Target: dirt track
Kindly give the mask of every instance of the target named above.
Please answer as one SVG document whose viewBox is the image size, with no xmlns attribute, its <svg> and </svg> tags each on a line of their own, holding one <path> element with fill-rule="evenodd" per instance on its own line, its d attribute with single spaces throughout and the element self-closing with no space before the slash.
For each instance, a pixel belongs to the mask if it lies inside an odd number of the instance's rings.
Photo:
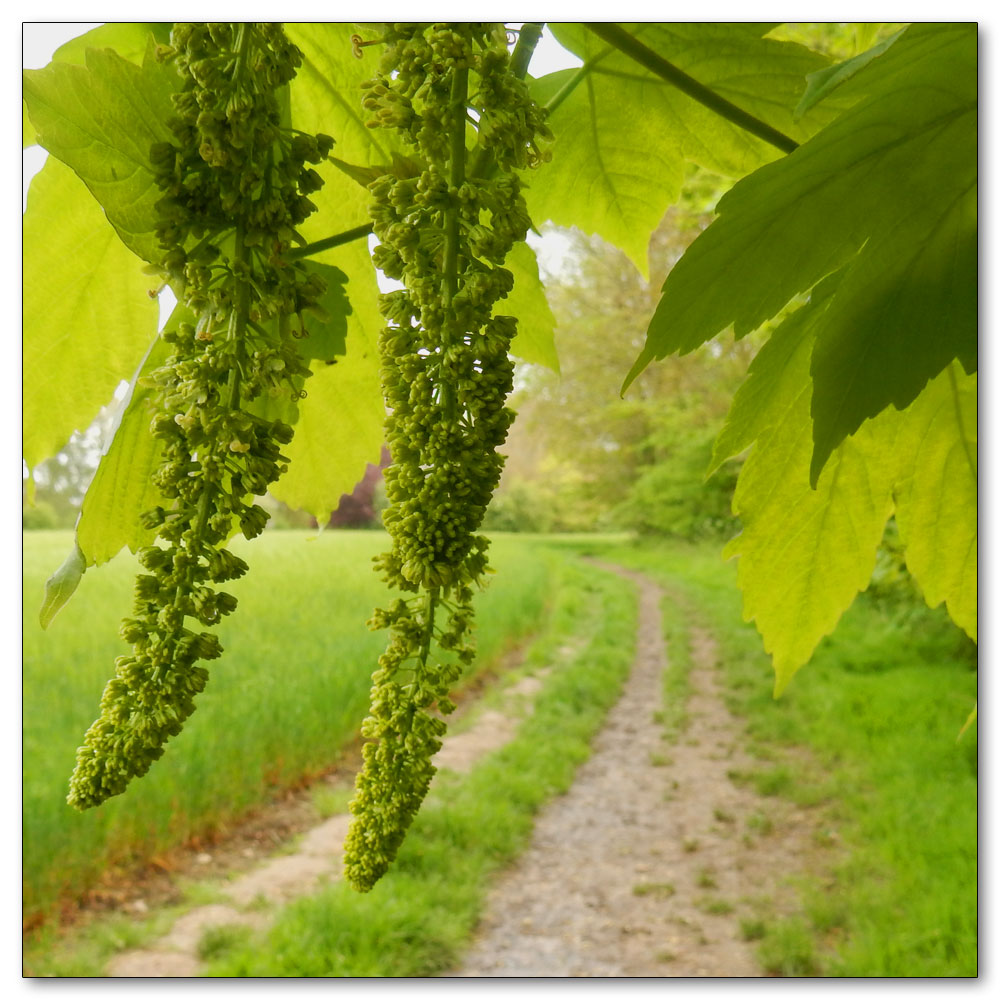
<svg viewBox="0 0 1000 1000">
<path fill-rule="evenodd" d="M 740 919 L 751 919 L 761 904 L 759 896 L 805 860 L 811 849 L 811 825 L 807 817 L 772 799 L 764 801 L 733 783 L 726 773 L 753 764 L 740 751 L 739 727 L 722 703 L 715 678 L 715 643 L 700 630 L 693 633 L 691 724 L 677 746 L 666 745 L 654 714 L 662 701 L 662 674 L 668 663 L 660 631 L 660 590 L 639 574 L 618 570 L 640 588 L 640 617 L 637 659 L 622 698 L 613 709 L 569 792 L 554 802 L 537 818 L 532 846 L 493 888 L 476 941 L 455 976 L 744 977 L 762 975 L 751 944 L 742 939 Z M 767 815 L 774 829 L 767 837 L 744 836 L 751 816 Z"/>
</svg>

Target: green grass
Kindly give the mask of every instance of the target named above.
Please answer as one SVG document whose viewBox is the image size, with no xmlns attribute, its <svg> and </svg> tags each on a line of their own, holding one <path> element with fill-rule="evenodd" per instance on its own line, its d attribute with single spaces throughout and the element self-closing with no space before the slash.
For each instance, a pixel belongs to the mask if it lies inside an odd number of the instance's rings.
<svg viewBox="0 0 1000 1000">
<path fill-rule="evenodd" d="M 822 841 L 833 845 L 834 885 L 817 885 L 802 892 L 802 913 L 769 927 L 762 954 L 767 969 L 780 974 L 843 976 L 973 976 L 977 969 L 977 735 L 974 725 L 958 742 L 956 738 L 977 696 L 974 648 L 939 609 L 886 610 L 862 594 L 779 700 L 772 697 L 773 673 L 754 627 L 742 623 L 734 565 L 721 562 L 718 546 L 648 545 L 610 550 L 604 556 L 646 571 L 668 586 L 680 587 L 717 638 L 729 704 L 745 721 L 752 751 L 763 763 L 758 770 L 732 778 L 749 780 L 764 794 L 780 795 L 807 807 L 822 802 L 826 817 Z M 754 833 L 765 834 L 766 826 L 750 824 Z"/>
<path fill-rule="evenodd" d="M 128 552 L 86 573 L 76 594 L 44 633 L 36 621 L 45 579 L 61 562 L 73 542 L 69 532 L 31 532 L 24 539 L 23 705 L 23 913 L 28 921 L 52 911 L 59 898 L 84 893 L 108 867 L 142 860 L 190 838 L 217 830 L 279 790 L 325 770 L 355 737 L 367 709 L 371 673 L 386 637 L 365 627 L 374 606 L 386 600 L 386 591 L 371 569 L 370 558 L 387 545 L 379 532 L 272 532 L 248 543 L 238 538 L 232 546 L 250 562 L 251 573 L 230 585 L 241 606 L 219 629 L 225 655 L 210 665 L 210 680 L 193 716 L 146 776 L 100 807 L 80 814 L 65 803 L 67 783 L 82 736 L 97 713 L 101 694 L 116 657 L 128 650 L 117 634 L 119 619 L 129 612 L 136 562 Z M 477 598 L 479 667 L 486 666 L 540 625 L 547 606 L 554 555 L 534 541 L 499 536 L 491 552 L 496 571 L 489 588 Z"/>
<path fill-rule="evenodd" d="M 287 907 L 268 934 L 211 966 L 209 975 L 262 977 L 427 976 L 448 970 L 457 962 L 481 912 L 490 874 L 512 860 L 525 846 L 532 830 L 532 817 L 545 801 L 570 787 L 577 766 L 589 755 L 589 742 L 618 694 L 633 660 L 636 615 L 634 597 L 618 579 L 579 565 L 562 565 L 552 628 L 531 650 L 529 664 L 555 666 L 514 740 L 479 763 L 469 775 L 435 783 L 409 833 L 395 865 L 370 893 L 361 895 L 342 882 Z M 559 651 L 573 638 L 585 640 L 579 652 L 560 657 Z"/>
</svg>

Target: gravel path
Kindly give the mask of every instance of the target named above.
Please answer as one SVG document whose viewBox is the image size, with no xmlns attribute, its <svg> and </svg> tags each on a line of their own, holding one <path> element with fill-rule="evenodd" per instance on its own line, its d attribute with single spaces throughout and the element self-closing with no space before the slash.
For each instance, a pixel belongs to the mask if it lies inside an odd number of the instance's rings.
<svg viewBox="0 0 1000 1000">
<path fill-rule="evenodd" d="M 476 938 L 461 967 L 449 975 L 467 977 L 747 977 L 763 975 L 753 955 L 754 946 L 741 938 L 740 918 L 754 914 L 762 890 L 771 894 L 783 875 L 805 860 L 811 846 L 810 818 L 770 798 L 765 802 L 732 782 L 726 773 L 753 764 L 738 751 L 739 727 L 723 705 L 714 677 L 715 651 L 711 638 L 695 629 L 689 727 L 678 745 L 666 744 L 654 715 L 662 700 L 662 676 L 668 662 L 662 638 L 659 589 L 641 574 L 615 570 L 638 585 L 640 600 L 639 640 L 635 666 L 625 689 L 568 793 L 549 805 L 537 819 L 531 848 L 495 884 Z M 750 817 L 765 815 L 773 830 L 764 838 L 741 836 Z"/>
</svg>

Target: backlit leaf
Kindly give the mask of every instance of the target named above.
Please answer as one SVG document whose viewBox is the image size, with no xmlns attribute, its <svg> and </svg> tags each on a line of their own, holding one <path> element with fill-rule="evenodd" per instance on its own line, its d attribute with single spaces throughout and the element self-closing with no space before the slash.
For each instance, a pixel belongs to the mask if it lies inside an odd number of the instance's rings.
<svg viewBox="0 0 1000 1000">
<path fill-rule="evenodd" d="M 670 205 L 677 201 L 689 162 L 726 175 L 739 176 L 780 155 L 776 149 L 719 117 L 593 35 L 582 25 L 551 25 L 558 41 L 585 60 L 586 69 L 579 75 L 580 82 L 553 112 L 550 124 L 556 135 L 552 162 L 526 176 L 528 207 L 537 226 L 548 219 L 560 225 L 575 225 L 620 247 L 646 276 L 648 239 Z M 826 64 L 826 58 L 799 45 L 759 37 L 771 26 L 694 23 L 626 25 L 640 41 L 727 99 L 796 138 L 805 138 L 816 125 L 815 121 L 795 121 L 792 112 L 804 85 L 804 76 Z M 546 102 L 578 74 L 569 69 L 533 82 L 533 95 Z"/>
<path fill-rule="evenodd" d="M 30 469 L 62 448 L 75 430 L 85 430 L 103 405 L 109 402 L 120 381 L 131 378 L 157 328 L 157 302 L 149 297 L 150 279 L 142 273 L 142 263 L 121 244 L 99 207 L 70 169 L 51 156 L 33 180 L 23 221 L 23 456 Z"/>
<path fill-rule="evenodd" d="M 857 73 L 861 69 L 884 52 L 898 39 L 903 31 L 898 31 L 888 38 L 853 57 L 842 62 L 825 68 L 809 75 L 805 93 L 796 109 L 796 115 L 803 114 L 819 102 L 826 99 L 838 88 Z"/>
<path fill-rule="evenodd" d="M 934 379 L 899 418 L 902 425 L 900 436 L 910 460 L 902 470 L 896 490 L 896 518 L 905 551 L 906 566 L 918 583 L 928 604 L 933 607 L 944 601 L 951 617 L 973 640 L 977 640 L 978 576 L 978 545 L 977 376 L 964 374 L 955 363 Z"/>
<path fill-rule="evenodd" d="M 142 68 L 109 49 L 86 49 L 86 66 L 56 61 L 41 70 L 25 70 L 23 92 L 38 140 L 48 151 L 74 169 L 100 203 L 125 245 L 146 261 L 158 260 L 162 252 L 153 230 L 156 222 L 155 203 L 162 197 L 149 166 L 148 152 L 153 143 L 173 138 L 166 124 L 173 114 L 170 96 L 180 85 L 180 78 L 172 66 L 159 63 L 148 53 Z"/>
<path fill-rule="evenodd" d="M 368 463 L 378 464 L 383 440 L 384 410 L 379 383 L 377 341 L 382 322 L 376 307 L 378 289 L 366 241 L 361 240 L 325 253 L 324 260 L 334 264 L 348 275 L 352 310 L 347 319 L 346 355 L 333 364 L 312 363 L 314 374 L 306 383 L 307 397 L 299 403 L 299 417 L 291 444 L 282 450 L 291 458 L 289 470 L 269 489 L 273 496 L 294 508 L 306 510 L 324 524 L 345 493 L 350 493 L 363 476 Z"/>
<path fill-rule="evenodd" d="M 52 61 L 86 65 L 88 48 L 110 48 L 123 58 L 139 65 L 143 63 L 151 37 L 156 44 L 165 44 L 169 42 L 171 26 L 170 22 L 106 22 L 66 42 L 53 53 Z"/>
<path fill-rule="evenodd" d="M 891 449 L 868 428 L 844 442 L 832 457 L 813 490 L 808 479 L 811 444 L 808 381 L 782 421 L 760 437 L 741 471 L 733 503 L 744 530 L 725 547 L 725 557 L 739 555 L 738 578 L 743 594 L 744 619 L 755 622 L 767 652 L 773 656 L 776 695 L 781 693 L 797 670 L 808 661 L 820 639 L 831 632 L 858 592 L 867 586 L 874 568 L 876 552 L 892 507 Z"/>
<path fill-rule="evenodd" d="M 401 149 L 390 130 L 366 128 L 369 113 L 361 107 L 361 83 L 375 75 L 378 67 L 378 49 L 367 49 L 362 60 L 353 55 L 351 35 L 360 29 L 349 23 L 310 23 L 303 24 L 287 23 L 285 28 L 290 40 L 303 51 L 304 60 L 290 89 L 293 120 L 296 127 L 308 132 L 325 132 L 335 139 L 334 156 L 354 167 L 376 167 L 393 163 L 393 153 Z M 343 222 L 342 231 L 368 221 L 367 207 L 371 198 L 357 180 L 328 165 L 324 165 L 325 195 L 338 194 L 337 210 L 326 218 Z M 317 235 L 318 239 L 342 230 L 332 227 Z"/>
<path fill-rule="evenodd" d="M 540 278 L 535 253 L 526 243 L 516 243 L 506 259 L 505 266 L 514 276 L 514 288 L 507 298 L 497 303 L 495 312 L 499 314 L 508 313 L 518 319 L 517 333 L 511 345 L 511 353 L 526 361 L 546 366 L 557 373 L 560 369 L 554 340 L 555 320 L 548 304 Z"/>
<path fill-rule="evenodd" d="M 88 565 L 98 565 L 111 559 L 126 545 L 134 552 L 152 541 L 155 532 L 145 528 L 138 522 L 141 513 L 165 502 L 151 479 L 161 461 L 162 441 L 151 434 L 150 425 L 154 412 L 150 404 L 156 390 L 140 384 L 140 379 L 164 363 L 171 352 L 170 345 L 157 336 L 133 377 L 128 395 L 122 403 L 119 419 L 84 498 L 76 529 L 76 541 Z M 178 305 L 169 319 L 167 329 L 172 328 L 182 319 L 191 322 L 191 313 Z"/>
<path fill-rule="evenodd" d="M 809 376 L 809 365 L 814 343 L 814 328 L 819 317 L 826 308 L 839 280 L 839 274 L 834 274 L 814 289 L 807 304 L 799 308 L 782 322 L 751 363 L 744 381 L 735 394 L 726 422 L 716 440 L 708 473 L 712 473 L 727 459 L 740 453 L 749 447 L 767 430 L 788 417 L 788 412 Z"/>
</svg>

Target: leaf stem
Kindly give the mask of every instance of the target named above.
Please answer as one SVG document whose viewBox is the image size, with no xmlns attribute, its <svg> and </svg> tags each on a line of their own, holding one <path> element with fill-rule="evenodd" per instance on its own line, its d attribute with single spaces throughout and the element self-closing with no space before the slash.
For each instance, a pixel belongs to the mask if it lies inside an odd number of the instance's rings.
<svg viewBox="0 0 1000 1000">
<path fill-rule="evenodd" d="M 510 68 L 513 75 L 520 79 L 524 78 L 535 49 L 542 35 L 544 22 L 527 22 L 522 24 L 517 41 L 511 55 Z"/>
<path fill-rule="evenodd" d="M 778 130 L 733 104 L 668 61 L 616 24 L 585 22 L 585 26 L 596 35 L 693 99 L 715 113 L 780 150 L 788 154 L 798 148 L 798 143 Z"/>
<path fill-rule="evenodd" d="M 590 73 L 599 62 L 615 51 L 614 47 L 610 46 L 595 56 L 583 63 L 558 91 L 546 102 L 545 107 L 550 115 L 569 97 L 576 88 Z"/>
<path fill-rule="evenodd" d="M 299 247 L 293 248 L 286 252 L 285 259 L 291 261 L 305 258 L 368 236 L 374 231 L 371 223 L 367 223 L 343 232 Z"/>
</svg>

